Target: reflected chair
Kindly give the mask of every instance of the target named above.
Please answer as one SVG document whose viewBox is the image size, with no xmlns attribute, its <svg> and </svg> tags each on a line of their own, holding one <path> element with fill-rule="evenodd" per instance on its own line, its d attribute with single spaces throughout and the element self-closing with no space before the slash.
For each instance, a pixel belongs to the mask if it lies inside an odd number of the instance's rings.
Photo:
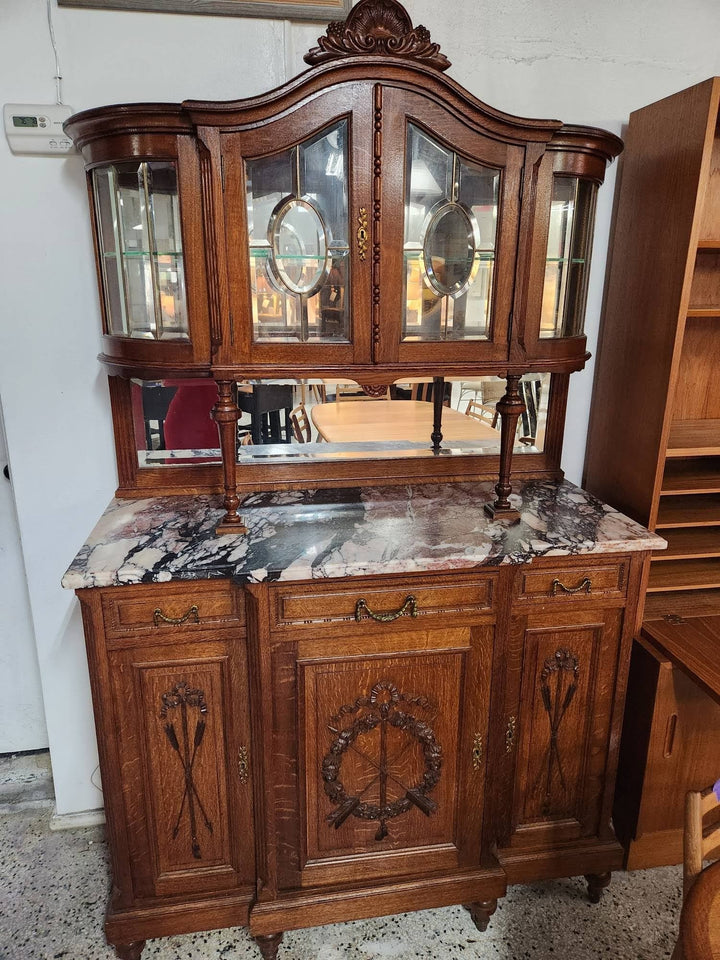
<svg viewBox="0 0 720 960">
<path fill-rule="evenodd" d="M 718 960 L 720 956 L 720 860 L 703 868 L 704 860 L 720 858 L 720 821 L 718 817 L 720 780 L 701 791 L 691 791 L 686 794 L 683 844 L 684 850 L 683 875 L 683 904 L 680 921 L 680 935 L 671 960 Z"/>
<path fill-rule="evenodd" d="M 465 415 L 480 421 L 488 423 L 495 429 L 499 419 L 499 413 L 495 408 L 479 402 L 475 400 L 470 400 L 465 411 Z"/>
<path fill-rule="evenodd" d="M 290 412 L 289 418 L 295 440 L 299 443 L 309 443 L 311 440 L 311 428 L 305 405 L 301 403 Z"/>
</svg>

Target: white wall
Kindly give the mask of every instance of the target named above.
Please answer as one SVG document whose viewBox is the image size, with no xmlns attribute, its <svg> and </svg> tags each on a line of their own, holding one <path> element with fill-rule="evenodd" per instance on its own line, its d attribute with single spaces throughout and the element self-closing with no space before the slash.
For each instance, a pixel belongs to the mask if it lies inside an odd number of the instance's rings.
<svg viewBox="0 0 720 960">
<path fill-rule="evenodd" d="M 0 677 L 10 678 L 0 699 L 0 754 L 45 748 L 47 744 L 47 731 L 45 723 L 37 653 L 31 619 L 28 592 L 13 493 L 11 482 L 1 475 L 3 468 L 8 462 L 1 403 L 0 403 Z"/>
<path fill-rule="evenodd" d="M 0 145 L 1 222 L 0 239 L 0 287 L 3 291 L 0 327 L 0 379 L 43 687 L 59 814 L 96 807 L 102 800 L 91 780 L 96 758 L 81 626 L 76 600 L 58 586 L 63 570 L 112 495 L 116 480 L 108 399 L 103 373 L 96 361 L 100 326 L 82 163 L 78 158 L 42 159 L 12 157 L 4 140 Z M 407 0 L 413 21 L 425 23 L 454 64 L 449 73 L 482 99 L 509 112 L 603 126 L 619 133 L 631 110 L 720 71 L 720 9 L 714 0 L 605 0 L 445 0 Z M 318 25 L 289 26 L 283 22 L 54 8 L 66 100 L 77 110 L 115 101 L 245 97 L 270 88 L 302 67 L 301 56 L 321 31 Z M 54 99 L 53 66 L 43 0 L 2 0 L 0 7 L 0 87 L 3 102 L 42 102 Z M 571 480 L 580 478 L 592 379 L 592 366 L 573 377 L 564 465 Z M 587 323 L 591 351 L 597 334 L 615 170 L 601 192 Z"/>
</svg>

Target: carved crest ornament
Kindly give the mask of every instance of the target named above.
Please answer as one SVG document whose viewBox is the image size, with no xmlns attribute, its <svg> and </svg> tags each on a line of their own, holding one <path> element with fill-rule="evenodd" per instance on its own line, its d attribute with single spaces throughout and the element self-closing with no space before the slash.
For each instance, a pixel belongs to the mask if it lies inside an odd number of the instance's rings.
<svg viewBox="0 0 720 960">
<path fill-rule="evenodd" d="M 318 39 L 318 46 L 310 50 L 304 58 L 307 63 L 315 65 L 355 55 L 371 55 L 399 57 L 415 60 L 444 71 L 452 64 L 441 52 L 438 43 L 432 42 L 429 31 L 421 24 L 414 28 L 408 13 L 397 0 L 363 0 L 352 9 L 346 21 L 334 21 L 329 24 L 325 36 Z"/>
</svg>

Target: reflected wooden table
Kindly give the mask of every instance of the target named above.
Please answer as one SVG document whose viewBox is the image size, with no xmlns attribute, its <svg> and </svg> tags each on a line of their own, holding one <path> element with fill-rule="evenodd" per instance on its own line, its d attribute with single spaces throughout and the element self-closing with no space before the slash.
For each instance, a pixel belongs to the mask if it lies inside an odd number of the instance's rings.
<svg viewBox="0 0 720 960">
<path fill-rule="evenodd" d="M 430 438 L 433 430 L 433 404 L 422 401 L 400 400 L 369 400 L 363 401 L 318 404 L 311 409 L 312 420 L 321 437 L 328 442 L 357 441 L 386 441 L 431 442 Z M 442 417 L 442 432 L 444 442 L 465 441 L 484 442 L 492 440 L 499 442 L 500 432 L 489 425 L 460 413 L 452 408 L 444 407 Z"/>
</svg>

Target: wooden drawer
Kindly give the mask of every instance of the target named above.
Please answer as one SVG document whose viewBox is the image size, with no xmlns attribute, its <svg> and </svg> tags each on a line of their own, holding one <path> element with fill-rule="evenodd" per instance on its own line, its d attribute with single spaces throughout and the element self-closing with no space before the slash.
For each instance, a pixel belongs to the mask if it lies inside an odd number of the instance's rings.
<svg viewBox="0 0 720 960">
<path fill-rule="evenodd" d="M 242 591 L 227 581 L 188 581 L 169 584 L 130 585 L 102 591 L 102 607 L 106 638 L 120 638 L 149 633 L 157 635 L 198 632 L 213 626 L 230 626 L 244 623 L 245 615 Z"/>
<path fill-rule="evenodd" d="M 564 564 L 537 566 L 530 564 L 522 568 L 518 576 L 517 587 L 517 595 L 519 600 L 551 601 L 561 603 L 625 597 L 627 592 L 629 565 L 627 560 L 609 560 L 605 562 L 572 565 Z"/>
<path fill-rule="evenodd" d="M 354 584 L 325 582 L 312 584 L 275 586 L 271 588 L 271 625 L 273 629 L 312 627 L 317 624 L 326 623 L 375 625 L 379 622 L 389 622 L 398 626 L 423 623 L 433 619 L 444 622 L 450 617 L 465 618 L 493 612 L 495 575 L 469 578 L 456 576 L 434 581 L 366 582 L 359 580 Z"/>
</svg>

